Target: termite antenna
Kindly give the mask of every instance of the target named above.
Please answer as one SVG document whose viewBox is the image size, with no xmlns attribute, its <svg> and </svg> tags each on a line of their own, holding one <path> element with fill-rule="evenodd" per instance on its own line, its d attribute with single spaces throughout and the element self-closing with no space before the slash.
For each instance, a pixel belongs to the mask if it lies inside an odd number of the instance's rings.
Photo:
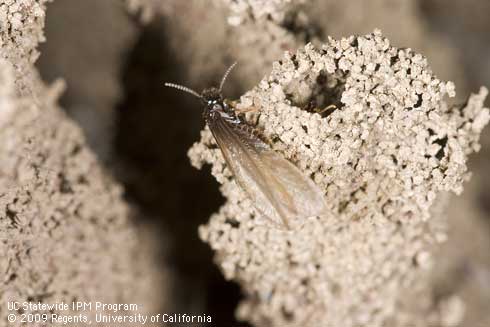
<svg viewBox="0 0 490 327">
<path fill-rule="evenodd" d="M 226 71 L 223 76 L 219 87 L 219 92 L 221 93 L 223 86 L 229 74 L 235 66 L 236 66 L 237 62 L 234 62 Z"/>
<path fill-rule="evenodd" d="M 165 83 L 164 85 L 167 87 L 169 87 L 177 89 L 191 94 L 201 99 L 202 97 L 200 94 L 193 90 L 187 87 L 180 85 L 172 83 Z"/>
</svg>

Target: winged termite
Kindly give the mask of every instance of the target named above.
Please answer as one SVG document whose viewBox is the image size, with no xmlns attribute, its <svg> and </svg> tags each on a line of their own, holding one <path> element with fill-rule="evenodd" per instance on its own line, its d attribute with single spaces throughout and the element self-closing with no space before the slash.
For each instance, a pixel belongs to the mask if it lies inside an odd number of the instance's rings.
<svg viewBox="0 0 490 327">
<path fill-rule="evenodd" d="M 299 169 L 274 150 L 263 140 L 255 129 L 237 116 L 234 108 L 222 97 L 221 93 L 225 80 L 236 63 L 227 70 L 222 79 L 219 88 L 209 88 L 204 90 L 201 95 L 191 89 L 177 84 L 165 83 L 166 86 L 175 88 L 189 93 L 201 99 L 204 105 L 203 116 L 219 147 L 227 164 L 239 186 L 246 192 L 258 210 L 278 226 L 289 229 L 296 228 L 302 225 L 307 217 L 319 216 L 327 212 L 323 194 L 310 178 L 306 177 Z"/>
</svg>

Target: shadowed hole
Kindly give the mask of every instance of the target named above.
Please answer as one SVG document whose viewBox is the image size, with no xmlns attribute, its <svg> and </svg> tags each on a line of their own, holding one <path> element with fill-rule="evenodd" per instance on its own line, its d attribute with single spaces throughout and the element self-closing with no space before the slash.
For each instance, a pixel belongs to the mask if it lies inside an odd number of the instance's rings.
<svg viewBox="0 0 490 327">
<path fill-rule="evenodd" d="M 212 326 L 248 326 L 235 321 L 234 312 L 240 297 L 239 287 L 234 283 L 225 281 L 213 262 L 211 249 L 197 237 L 197 229 L 199 225 L 206 223 L 211 213 L 215 212 L 224 201 L 218 190 L 218 185 L 209 172 L 209 167 L 200 171 L 191 166 L 186 153 L 193 143 L 199 140 L 199 132 L 203 126 L 200 103 L 193 97 L 163 86 L 164 81 L 177 81 L 185 85 L 185 72 L 179 64 L 175 54 L 166 47 L 165 28 L 163 22 L 156 22 L 146 27 L 129 55 L 123 74 L 124 91 L 125 97 L 118 109 L 119 117 L 117 124 L 116 150 L 130 171 L 124 179 L 128 198 L 145 210 L 147 218 L 165 232 L 164 237 L 171 237 L 170 257 L 162 265 L 168 265 L 176 271 L 178 284 L 174 288 L 174 293 L 170 295 L 179 312 L 194 314 L 205 313 L 212 316 Z M 162 240 L 162 247 L 167 248 L 168 240 Z"/>
</svg>

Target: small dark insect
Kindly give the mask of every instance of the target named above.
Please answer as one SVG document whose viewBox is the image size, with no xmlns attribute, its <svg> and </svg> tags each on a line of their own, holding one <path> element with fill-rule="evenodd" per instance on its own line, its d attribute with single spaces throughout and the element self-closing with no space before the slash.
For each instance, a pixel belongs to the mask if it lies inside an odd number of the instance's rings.
<svg viewBox="0 0 490 327">
<path fill-rule="evenodd" d="M 234 108 L 223 99 L 221 93 L 225 80 L 236 63 L 227 70 L 222 79 L 219 88 L 209 88 L 204 90 L 201 95 L 193 90 L 183 86 L 165 82 L 166 86 L 175 88 L 189 93 L 201 99 L 204 105 L 203 116 L 239 186 L 246 192 L 258 210 L 272 221 L 277 227 L 290 229 L 297 228 L 303 224 L 306 218 L 325 214 L 326 206 L 323 193 L 311 179 L 307 177 L 295 166 L 278 153 L 272 150 L 269 145 L 262 140 L 256 130 L 238 117 Z"/>
</svg>

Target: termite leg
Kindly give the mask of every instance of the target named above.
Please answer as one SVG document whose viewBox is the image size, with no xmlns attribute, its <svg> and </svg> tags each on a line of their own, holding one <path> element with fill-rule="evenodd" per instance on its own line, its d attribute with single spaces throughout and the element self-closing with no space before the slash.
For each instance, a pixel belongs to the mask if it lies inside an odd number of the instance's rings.
<svg viewBox="0 0 490 327">
<path fill-rule="evenodd" d="M 331 111 L 338 109 L 336 105 L 334 104 L 332 104 L 324 108 L 317 111 L 317 113 L 321 115 L 326 112 L 330 110 L 333 110 Z"/>
<path fill-rule="evenodd" d="M 242 114 L 251 112 L 255 112 L 259 110 L 257 107 L 253 106 L 250 107 L 242 109 L 238 109 L 236 108 L 234 109 L 237 114 Z"/>
<path fill-rule="evenodd" d="M 231 100 L 227 100 L 226 98 L 225 103 L 229 106 L 234 110 L 236 114 L 242 114 L 250 112 L 255 112 L 259 110 L 259 108 L 252 106 L 247 108 L 241 109 L 236 108 L 237 102 L 238 101 Z"/>
</svg>

